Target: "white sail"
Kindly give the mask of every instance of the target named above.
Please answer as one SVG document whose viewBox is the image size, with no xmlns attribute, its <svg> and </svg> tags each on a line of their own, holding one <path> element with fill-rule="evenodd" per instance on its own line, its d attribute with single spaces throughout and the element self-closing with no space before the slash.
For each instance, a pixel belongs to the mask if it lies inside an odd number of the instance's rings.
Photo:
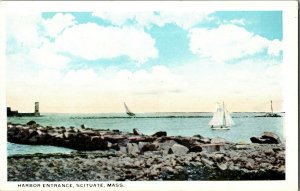
<svg viewBox="0 0 300 191">
<path fill-rule="evenodd" d="M 231 126 L 235 125 L 235 124 L 229 112 L 228 112 L 226 108 L 225 107 L 225 112 L 226 126 Z"/>
<path fill-rule="evenodd" d="M 209 127 L 210 126 L 213 128 L 222 128 L 227 129 L 231 126 L 234 125 L 234 122 L 231 117 L 223 102 L 223 105 L 220 105 L 218 102 L 217 107 L 217 111 L 214 113 L 213 117 L 209 123 Z"/>
<path fill-rule="evenodd" d="M 130 111 L 125 102 L 124 101 L 124 106 L 126 110 L 126 113 L 131 116 L 132 116 L 136 115 L 134 113 Z"/>
<path fill-rule="evenodd" d="M 209 123 L 210 126 L 219 126 L 223 125 L 223 108 L 219 105 L 221 104 L 217 104 L 217 110 L 214 114 L 213 117 Z"/>
</svg>

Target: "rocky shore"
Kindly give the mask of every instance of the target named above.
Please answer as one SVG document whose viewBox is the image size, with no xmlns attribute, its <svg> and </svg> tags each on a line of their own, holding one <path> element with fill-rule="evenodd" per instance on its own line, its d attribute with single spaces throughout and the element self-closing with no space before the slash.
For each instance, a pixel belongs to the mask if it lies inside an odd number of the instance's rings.
<svg viewBox="0 0 300 191">
<path fill-rule="evenodd" d="M 97 130 L 84 127 L 79 128 L 51 127 L 43 127 L 32 121 L 26 125 L 14 124 L 8 124 L 8 141 L 15 143 L 28 144 L 41 144 L 67 147 L 77 150 L 69 154 L 48 154 L 14 155 L 8 157 L 8 181 L 96 181 L 115 180 L 119 181 L 130 180 L 281 180 L 285 179 L 285 145 L 278 140 L 277 144 L 267 144 L 267 140 L 274 140 L 274 133 L 265 133 L 262 137 L 257 139 L 264 140 L 263 144 L 258 143 L 246 144 L 231 143 L 221 138 L 205 138 L 199 135 L 191 137 L 167 136 L 167 132 L 158 132 L 153 135 L 144 135 L 135 128 L 132 133 L 127 133 L 116 130 Z"/>
</svg>

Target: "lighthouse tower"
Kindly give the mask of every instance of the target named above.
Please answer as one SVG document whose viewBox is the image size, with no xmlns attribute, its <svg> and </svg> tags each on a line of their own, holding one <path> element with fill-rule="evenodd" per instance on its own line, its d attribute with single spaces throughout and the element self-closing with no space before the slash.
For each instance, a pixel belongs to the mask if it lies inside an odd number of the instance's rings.
<svg viewBox="0 0 300 191">
<path fill-rule="evenodd" d="M 35 116 L 40 116 L 39 109 L 39 102 L 35 102 L 35 106 L 34 113 Z"/>
</svg>

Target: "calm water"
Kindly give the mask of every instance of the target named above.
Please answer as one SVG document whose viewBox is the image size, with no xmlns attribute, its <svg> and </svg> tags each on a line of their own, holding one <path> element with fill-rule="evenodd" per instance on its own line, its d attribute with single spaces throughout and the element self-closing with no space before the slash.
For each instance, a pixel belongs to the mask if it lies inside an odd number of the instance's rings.
<svg viewBox="0 0 300 191">
<path fill-rule="evenodd" d="M 31 120 L 35 121 L 43 126 L 61 126 L 70 127 L 68 126 L 80 127 L 81 124 L 85 124 L 85 126 L 97 129 L 118 129 L 127 132 L 132 132 L 132 128 L 137 128 L 144 134 L 151 135 L 158 131 L 166 131 L 168 135 L 172 135 L 191 136 L 199 134 L 205 137 L 221 137 L 233 142 L 244 142 L 249 143 L 252 136 L 260 136 L 265 131 L 270 131 L 276 133 L 284 141 L 284 117 L 277 118 L 255 117 L 254 116 L 262 115 L 265 113 L 231 113 L 235 124 L 230 130 L 211 130 L 208 125 L 209 122 L 212 116 L 212 113 L 149 113 L 137 114 L 137 118 L 130 118 L 123 114 L 112 114 L 106 113 L 108 114 L 83 114 L 79 115 L 69 114 L 45 114 L 41 117 L 12 117 L 8 118 L 8 122 L 19 123 L 24 124 Z M 68 153 L 73 150 L 50 146 L 31 146 L 8 143 L 8 155 L 16 154 L 35 153 L 35 152 L 44 153 L 55 153 L 57 152 Z M 285 116 L 282 112 L 280 115 Z"/>
</svg>

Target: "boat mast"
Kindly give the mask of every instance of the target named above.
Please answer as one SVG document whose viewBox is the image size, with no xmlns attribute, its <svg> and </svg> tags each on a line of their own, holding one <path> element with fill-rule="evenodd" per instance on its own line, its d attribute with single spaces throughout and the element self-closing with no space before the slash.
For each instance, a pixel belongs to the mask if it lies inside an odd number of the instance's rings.
<svg viewBox="0 0 300 191">
<path fill-rule="evenodd" d="M 272 103 L 272 99 L 271 101 L 271 112 L 273 115 L 273 110 Z"/>
</svg>

